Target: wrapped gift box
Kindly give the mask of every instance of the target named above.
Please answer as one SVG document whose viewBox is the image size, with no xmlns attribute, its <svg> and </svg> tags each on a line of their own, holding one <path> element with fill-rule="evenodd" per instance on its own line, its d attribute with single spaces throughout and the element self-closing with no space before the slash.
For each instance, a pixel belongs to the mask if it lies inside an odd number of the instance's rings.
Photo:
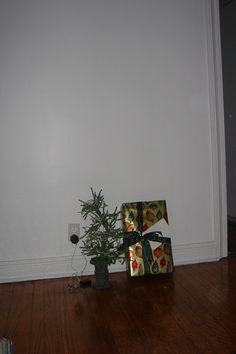
<svg viewBox="0 0 236 354">
<path fill-rule="evenodd" d="M 122 204 L 122 219 L 124 231 L 131 232 L 129 231 L 134 231 L 138 230 L 143 232 L 155 224 L 163 218 L 164 218 L 168 224 L 168 218 L 166 204 L 165 199 L 160 201 L 136 202 L 126 203 Z"/>
<path fill-rule="evenodd" d="M 158 230 L 158 223 L 168 223 L 168 219 L 166 206 L 166 202 L 163 200 L 161 201 L 126 203 L 122 204 L 122 217 L 123 229 L 125 233 L 124 240 L 124 244 L 128 250 L 127 255 L 127 260 L 129 271 L 131 276 L 140 276 L 150 274 L 169 273 L 174 271 L 171 243 L 171 238 L 164 235 Z"/>
</svg>

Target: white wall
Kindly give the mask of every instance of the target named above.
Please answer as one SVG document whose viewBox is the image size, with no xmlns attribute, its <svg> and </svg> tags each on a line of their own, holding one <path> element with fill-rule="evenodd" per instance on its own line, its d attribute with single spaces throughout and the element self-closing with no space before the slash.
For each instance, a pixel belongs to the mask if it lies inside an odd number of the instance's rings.
<svg viewBox="0 0 236 354">
<path fill-rule="evenodd" d="M 170 223 L 175 231 L 174 248 L 176 263 L 215 259 L 217 246 L 214 232 L 211 135 L 205 0 L 171 0 L 167 1 L 145 0 L 40 0 L 11 0 L 0 3 L 0 193 L 0 277 L 2 281 L 62 275 L 71 273 L 69 262 L 73 249 L 68 241 L 67 228 L 69 222 L 81 222 L 78 199 L 87 199 L 90 195 L 90 186 L 97 190 L 102 189 L 111 208 L 125 201 L 167 199 Z"/>
</svg>

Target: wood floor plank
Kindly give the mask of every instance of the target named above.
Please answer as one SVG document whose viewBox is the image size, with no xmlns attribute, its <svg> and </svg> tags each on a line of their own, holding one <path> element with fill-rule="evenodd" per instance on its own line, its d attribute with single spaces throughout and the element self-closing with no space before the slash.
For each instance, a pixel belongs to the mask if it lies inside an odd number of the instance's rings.
<svg viewBox="0 0 236 354">
<path fill-rule="evenodd" d="M 194 269 L 189 267 L 185 267 L 179 268 L 178 274 L 176 278 L 180 283 L 187 287 L 188 291 L 192 293 L 194 298 L 200 303 L 201 303 L 205 310 L 223 326 L 229 334 L 236 333 L 236 308 L 235 293 L 230 290 L 228 285 L 224 285 L 221 275 L 217 280 L 217 275 L 207 271 L 210 265 L 200 265 Z M 210 268 L 213 266 L 211 264 Z"/>
<path fill-rule="evenodd" d="M 45 328 L 45 306 L 44 281 L 40 280 L 35 282 L 34 287 L 33 300 L 34 298 L 32 309 L 31 335 L 31 351 L 36 354 L 45 352 L 45 353 L 49 352 L 47 346 L 47 334 Z"/>
<path fill-rule="evenodd" d="M 192 328 L 196 324 L 196 326 L 200 325 L 200 322 L 203 321 L 201 328 L 203 333 L 201 337 L 206 338 L 206 343 L 209 343 L 210 348 L 215 348 L 215 352 L 231 353 L 235 348 L 234 338 L 232 330 L 235 326 L 235 316 L 232 320 L 233 327 L 229 331 L 226 324 L 221 321 L 225 318 L 222 312 L 223 303 L 220 297 L 213 296 L 212 289 L 209 278 L 206 273 L 205 268 L 210 267 L 206 265 L 194 265 L 186 267 L 179 267 L 175 276 L 176 282 L 176 286 L 180 285 L 185 289 L 184 293 L 188 300 L 188 312 L 192 319 Z M 222 287 L 222 278 L 218 283 L 218 287 Z M 192 333 L 197 334 L 197 328 Z M 218 267 L 221 265 L 218 262 Z M 182 319 L 185 316 L 181 315 Z M 228 323 L 228 316 L 227 321 Z"/>
<path fill-rule="evenodd" d="M 88 301 L 89 292 L 91 292 L 91 287 L 86 289 L 80 289 L 76 292 L 71 294 L 67 297 L 65 293 L 65 307 L 67 315 L 66 326 L 66 334 L 68 342 L 69 347 L 72 353 L 96 353 L 97 348 L 99 354 L 101 346 L 100 347 L 99 329 L 96 325 L 94 321 L 93 314 L 90 310 L 89 306 Z"/>
<path fill-rule="evenodd" d="M 148 353 L 173 353 L 173 345 L 178 350 L 178 343 L 181 343 L 181 351 L 188 353 L 189 344 L 190 345 L 192 352 L 196 352 L 192 345 L 173 317 L 170 315 L 173 302 L 174 284 L 171 278 L 165 277 L 154 283 L 152 278 L 146 279 L 133 279 L 129 281 L 128 296 L 127 295 L 127 285 L 125 282 L 124 292 L 119 291 L 116 295 L 119 299 L 120 307 L 119 311 L 126 313 L 126 323 L 130 321 L 129 326 L 132 324 L 137 326 L 140 330 L 136 332 L 136 337 L 141 330 L 143 335 L 138 337 L 145 338 L 147 343 Z"/>
<path fill-rule="evenodd" d="M 34 282 L 21 282 L 13 284 L 13 294 L 8 300 L 10 308 L 7 321 L 5 327 L 4 334 L 5 332 L 5 337 L 14 341 L 15 349 L 17 354 L 24 354 L 29 353 L 30 349 L 30 343 L 25 339 L 30 337 L 31 327 L 31 319 L 32 321 L 31 312 L 33 300 L 33 292 Z"/>
<path fill-rule="evenodd" d="M 33 281 L 9 284 L 0 284 L 0 335 L 14 340 L 16 354 L 173 354 L 231 354 L 236 353 L 235 335 L 236 331 L 236 288 L 235 284 L 236 268 L 235 260 L 226 259 L 216 262 L 176 267 L 173 276 L 157 276 L 132 279 L 128 277 L 126 272 L 110 274 L 111 289 L 97 291 L 91 287 L 78 289 L 73 292 L 69 292 L 67 286 L 68 278 Z"/>
<path fill-rule="evenodd" d="M 14 284 L 12 283 L 1 284 L 0 289 L 1 292 L 0 299 L 0 338 L 6 336 L 6 332 L 5 331 L 7 322 L 9 317 L 9 313 L 11 306 L 13 295 L 14 288 Z"/>
<path fill-rule="evenodd" d="M 64 323 L 68 320 L 64 309 L 64 297 L 67 292 L 64 285 L 65 283 L 61 280 L 49 280 L 45 281 L 44 286 L 44 292 L 45 296 L 44 303 L 45 303 L 44 310 L 45 329 L 47 340 L 48 352 L 54 352 L 60 354 L 68 352 L 68 342 L 64 339 L 68 338 L 65 335 L 65 327 Z"/>
</svg>

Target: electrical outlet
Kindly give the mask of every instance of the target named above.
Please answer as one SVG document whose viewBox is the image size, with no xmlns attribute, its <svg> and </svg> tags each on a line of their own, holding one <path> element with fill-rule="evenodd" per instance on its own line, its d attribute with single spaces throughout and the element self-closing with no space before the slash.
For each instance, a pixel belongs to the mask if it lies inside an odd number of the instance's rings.
<svg viewBox="0 0 236 354">
<path fill-rule="evenodd" d="M 80 235 L 80 224 L 73 223 L 69 224 L 68 225 L 68 238 L 71 243 L 71 237 L 72 235 L 76 235 L 79 239 Z"/>
</svg>

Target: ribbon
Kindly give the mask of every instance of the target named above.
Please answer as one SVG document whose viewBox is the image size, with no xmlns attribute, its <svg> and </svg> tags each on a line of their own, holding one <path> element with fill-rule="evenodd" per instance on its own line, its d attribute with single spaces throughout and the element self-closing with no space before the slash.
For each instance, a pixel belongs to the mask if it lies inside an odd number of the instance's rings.
<svg viewBox="0 0 236 354">
<path fill-rule="evenodd" d="M 126 247 L 126 248 L 139 242 L 141 243 L 142 247 L 142 252 L 144 267 L 145 274 L 150 274 L 150 263 L 154 261 L 152 249 L 149 241 L 154 241 L 162 243 L 170 243 L 170 238 L 166 237 L 163 237 L 161 232 L 153 232 L 147 233 L 143 235 L 140 231 L 131 231 L 133 232 L 128 232 L 124 234 L 124 243 Z"/>
</svg>

